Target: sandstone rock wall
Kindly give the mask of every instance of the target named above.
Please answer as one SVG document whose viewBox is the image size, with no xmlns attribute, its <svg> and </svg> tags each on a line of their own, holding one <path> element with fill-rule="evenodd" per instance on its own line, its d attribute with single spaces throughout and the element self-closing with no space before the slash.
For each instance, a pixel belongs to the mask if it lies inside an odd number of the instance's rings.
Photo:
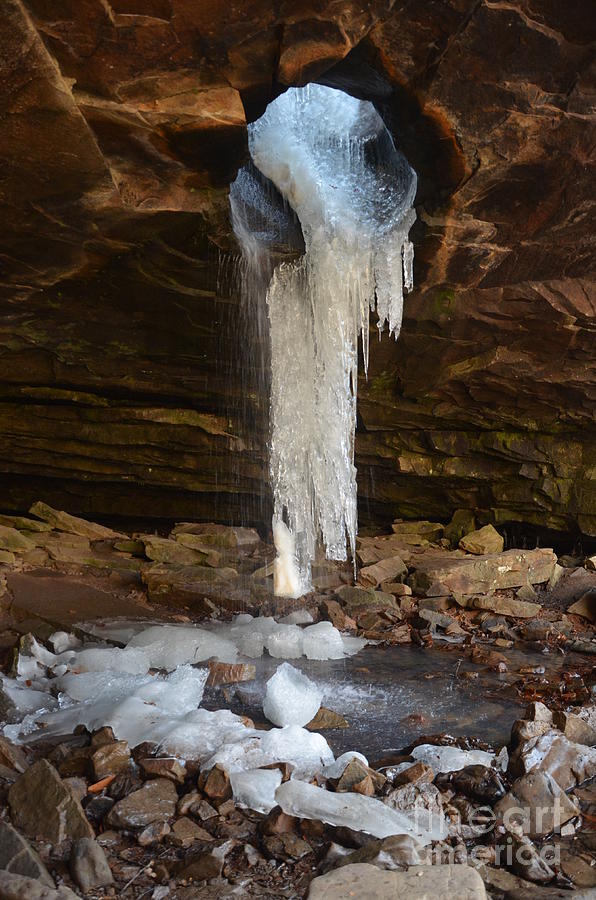
<svg viewBox="0 0 596 900">
<path fill-rule="evenodd" d="M 239 366 L 238 301 L 232 286 L 218 284 L 221 252 L 231 249 L 226 187 L 246 155 L 246 118 L 255 118 L 284 86 L 318 78 L 373 100 L 419 174 L 415 293 L 409 297 L 401 340 L 372 346 L 369 382 L 361 380 L 357 461 L 363 514 L 379 518 L 412 515 L 447 517 L 455 507 L 477 506 L 497 521 L 521 521 L 596 535 L 596 385 L 594 257 L 594 18 L 588 2 L 428 0 L 236 4 L 198 0 L 80 0 L 58 4 L 41 0 L 7 0 L 0 12 L 0 212 L 0 481 L 5 509 L 24 509 L 39 495 L 58 506 L 95 515 L 261 517 L 267 510 L 263 500 L 266 396 Z M 244 430 L 238 413 L 244 393 L 254 414 L 254 430 Z"/>
</svg>

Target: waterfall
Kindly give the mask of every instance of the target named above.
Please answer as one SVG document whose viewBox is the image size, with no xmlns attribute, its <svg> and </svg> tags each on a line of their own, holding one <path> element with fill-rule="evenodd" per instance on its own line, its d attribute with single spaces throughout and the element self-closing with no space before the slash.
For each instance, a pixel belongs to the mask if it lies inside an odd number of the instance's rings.
<svg viewBox="0 0 596 900">
<path fill-rule="evenodd" d="M 401 323 L 404 291 L 412 288 L 413 248 L 407 234 L 416 217 L 412 207 L 416 190 L 416 175 L 396 148 L 374 105 L 327 87 L 313 84 L 289 90 L 270 104 L 262 117 L 249 127 L 249 147 L 253 166 L 241 171 L 231 190 L 233 226 L 243 252 L 249 292 L 265 294 L 269 323 L 271 379 L 271 433 L 269 465 L 274 504 L 274 525 L 286 522 L 293 544 L 283 530 L 281 557 L 296 554 L 295 577 L 284 577 L 284 595 L 299 596 L 310 589 L 311 565 L 320 539 L 329 559 L 346 560 L 348 543 L 354 556 L 357 527 L 356 471 L 354 460 L 358 358 L 358 340 L 361 335 L 364 367 L 368 367 L 369 311 L 377 311 L 379 333 L 386 327 L 397 338 Z M 296 259 L 275 262 L 275 250 L 289 233 L 292 247 L 301 251 L 295 216 L 301 228 L 305 251 Z M 284 200 L 276 206 L 271 199 L 274 188 Z M 254 168 L 266 179 L 254 179 Z"/>
</svg>

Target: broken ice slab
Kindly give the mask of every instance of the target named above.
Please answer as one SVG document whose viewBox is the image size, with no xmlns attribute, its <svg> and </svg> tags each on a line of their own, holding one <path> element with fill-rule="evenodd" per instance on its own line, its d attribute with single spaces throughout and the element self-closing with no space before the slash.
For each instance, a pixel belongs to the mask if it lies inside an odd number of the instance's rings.
<svg viewBox="0 0 596 900">
<path fill-rule="evenodd" d="M 428 844 L 431 840 L 440 839 L 443 835 L 441 831 L 433 834 L 419 828 L 405 816 L 387 806 L 379 800 L 350 792 L 334 793 L 307 783 L 291 779 L 276 790 L 275 799 L 284 812 L 289 815 L 322 821 L 335 826 L 343 826 L 368 833 L 378 838 L 399 834 L 409 835 L 423 844 Z"/>
<path fill-rule="evenodd" d="M 478 750 L 464 750 L 451 746 L 442 746 L 427 744 L 421 744 L 414 748 L 411 753 L 414 758 L 423 762 L 430 766 L 436 774 L 458 771 L 468 765 L 481 765 L 490 767 L 494 759 L 495 753 Z"/>
<path fill-rule="evenodd" d="M 296 725 L 274 728 L 269 731 L 246 730 L 245 736 L 240 739 L 222 741 L 220 748 L 204 763 L 204 768 L 208 769 L 219 763 L 230 773 L 260 768 L 278 762 L 288 762 L 294 766 L 293 777 L 299 778 L 312 776 L 334 762 L 334 756 L 325 738 L 316 732 L 310 732 Z"/>
<path fill-rule="evenodd" d="M 237 805 L 267 814 L 276 806 L 275 792 L 281 783 L 282 774 L 280 769 L 257 769 L 241 772 L 234 772 L 230 774 L 230 781 L 234 800 Z"/>
<path fill-rule="evenodd" d="M 151 627 L 132 637 L 127 646 L 131 647 L 142 648 L 149 658 L 152 667 L 165 669 L 170 671 L 185 663 L 196 663 L 216 656 L 220 661 L 234 663 L 237 658 L 237 649 L 234 643 L 210 631 L 192 626 L 161 625 Z"/>
<path fill-rule="evenodd" d="M 276 725 L 281 726 L 293 725 L 304 726 L 314 718 L 320 707 L 322 699 L 322 692 L 312 680 L 289 664 L 284 662 L 267 682 L 265 696 L 263 704 L 263 711 L 267 719 Z"/>
</svg>

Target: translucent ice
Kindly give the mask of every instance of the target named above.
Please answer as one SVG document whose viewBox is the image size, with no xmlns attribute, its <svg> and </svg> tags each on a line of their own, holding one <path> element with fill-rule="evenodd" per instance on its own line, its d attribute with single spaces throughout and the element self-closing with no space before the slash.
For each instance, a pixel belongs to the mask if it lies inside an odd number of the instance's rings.
<svg viewBox="0 0 596 900">
<path fill-rule="evenodd" d="M 343 658 L 346 654 L 341 633 L 329 622 L 324 621 L 305 627 L 303 634 L 303 648 L 305 656 L 309 659 L 322 660 Z"/>
<path fill-rule="evenodd" d="M 225 662 L 235 662 L 237 657 L 237 649 L 235 644 L 209 631 L 192 626 L 182 627 L 171 625 L 151 626 L 132 637 L 127 646 L 142 649 L 148 657 L 152 667 L 165 669 L 169 671 L 184 663 L 195 663 L 213 657 Z"/>
<path fill-rule="evenodd" d="M 305 625 L 313 623 L 313 616 L 307 609 L 298 609 L 281 618 L 278 620 L 280 624 Z"/>
<path fill-rule="evenodd" d="M 411 755 L 416 759 L 428 764 L 436 774 L 457 771 L 469 765 L 482 765 L 490 767 L 494 757 L 494 753 L 477 750 L 462 750 L 456 747 L 421 744 L 413 749 Z"/>
<path fill-rule="evenodd" d="M 265 696 L 263 704 L 263 711 L 268 720 L 279 726 L 295 725 L 304 726 L 313 719 L 321 706 L 322 694 L 318 687 L 305 675 L 287 663 L 283 663 L 267 682 Z"/>
<path fill-rule="evenodd" d="M 275 799 L 285 813 L 302 818 L 319 820 L 335 826 L 343 826 L 368 833 L 378 838 L 401 834 L 409 835 L 423 844 L 429 843 L 434 836 L 419 828 L 402 814 L 390 808 L 379 800 L 352 792 L 334 793 L 313 785 L 292 779 L 281 785 L 276 791 Z"/>
<path fill-rule="evenodd" d="M 388 323 L 389 331 L 396 336 L 400 329 L 404 291 L 412 287 L 412 247 L 407 235 L 416 215 L 412 210 L 417 178 L 395 146 L 375 107 L 336 90 L 313 84 L 287 91 L 270 104 L 263 116 L 249 128 L 249 146 L 254 166 L 273 183 L 300 219 L 306 252 L 297 262 L 279 264 L 270 279 L 267 296 L 270 325 L 272 382 L 270 470 L 274 496 L 274 522 L 287 521 L 296 541 L 300 580 L 304 593 L 310 584 L 310 566 L 319 534 L 331 559 L 346 559 L 346 533 L 354 554 L 356 529 L 356 470 L 354 464 L 358 354 L 358 334 L 362 334 L 365 368 L 368 360 L 369 311 L 376 306 L 380 330 Z M 258 235 L 245 227 L 235 227 L 248 266 L 263 268 Z M 242 170 L 232 191 L 236 214 L 248 185 L 255 185 Z M 254 189 L 246 199 L 254 206 Z"/>
<path fill-rule="evenodd" d="M 134 647 L 122 649 L 118 648 L 100 648 L 83 649 L 77 653 L 71 666 L 78 672 L 100 672 L 108 670 L 130 674 L 146 674 L 150 667 L 150 660 L 148 654 Z"/>
<path fill-rule="evenodd" d="M 240 739 L 224 743 L 220 748 L 205 764 L 205 769 L 219 763 L 229 772 L 250 770 L 279 762 L 288 762 L 294 766 L 293 778 L 310 777 L 334 761 L 333 753 L 323 736 L 294 725 L 281 728 L 274 728 L 269 731 L 246 730 L 246 736 Z"/>
<path fill-rule="evenodd" d="M 275 792 L 281 783 L 282 774 L 279 769 L 266 770 L 262 769 L 256 769 L 243 772 L 234 772 L 229 775 L 235 803 L 240 806 L 264 813 L 269 813 L 276 804 Z"/>
</svg>

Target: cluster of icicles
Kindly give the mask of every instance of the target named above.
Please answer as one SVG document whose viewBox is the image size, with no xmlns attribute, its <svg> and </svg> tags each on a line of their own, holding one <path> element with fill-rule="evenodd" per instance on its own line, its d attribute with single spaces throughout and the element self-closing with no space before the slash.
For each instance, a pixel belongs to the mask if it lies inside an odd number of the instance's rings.
<svg viewBox="0 0 596 900">
<path fill-rule="evenodd" d="M 416 217 L 412 207 L 416 189 L 416 175 L 398 151 L 374 106 L 339 91 L 318 85 L 290 90 L 271 103 L 262 117 L 249 128 L 249 147 L 254 167 L 272 183 L 300 220 L 305 250 L 298 260 L 267 267 L 270 234 L 252 229 L 247 212 L 260 203 L 264 220 L 272 206 L 269 195 L 242 171 L 231 191 L 233 221 L 248 269 L 253 269 L 252 287 L 260 285 L 266 292 L 271 348 L 271 425 L 270 472 L 274 502 L 274 535 L 278 551 L 275 593 L 297 597 L 310 589 L 311 565 L 320 538 L 329 559 L 346 560 L 346 538 L 354 555 L 357 521 L 354 451 L 359 335 L 367 370 L 370 310 L 377 311 L 379 332 L 386 326 L 397 337 L 401 323 L 404 291 L 412 287 L 413 248 L 407 234 Z"/>
</svg>

